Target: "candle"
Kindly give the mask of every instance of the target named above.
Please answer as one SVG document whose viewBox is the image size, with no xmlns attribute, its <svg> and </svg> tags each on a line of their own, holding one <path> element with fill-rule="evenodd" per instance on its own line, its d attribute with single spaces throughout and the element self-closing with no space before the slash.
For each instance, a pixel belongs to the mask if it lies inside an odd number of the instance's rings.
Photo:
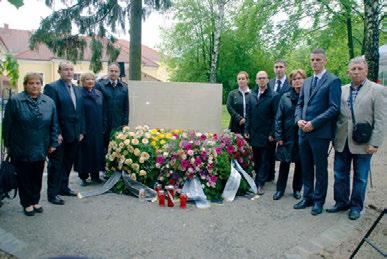
<svg viewBox="0 0 387 259">
<path fill-rule="evenodd" d="M 167 191 L 168 198 L 167 205 L 168 203 L 168 207 L 174 207 L 174 187 L 171 185 L 165 187 Z"/>
<path fill-rule="evenodd" d="M 164 207 L 165 205 L 165 196 L 164 191 L 160 190 L 158 193 L 159 206 Z"/>
<path fill-rule="evenodd" d="M 186 208 L 187 200 L 188 199 L 187 194 L 183 193 L 181 193 L 180 198 L 180 208 Z"/>
</svg>

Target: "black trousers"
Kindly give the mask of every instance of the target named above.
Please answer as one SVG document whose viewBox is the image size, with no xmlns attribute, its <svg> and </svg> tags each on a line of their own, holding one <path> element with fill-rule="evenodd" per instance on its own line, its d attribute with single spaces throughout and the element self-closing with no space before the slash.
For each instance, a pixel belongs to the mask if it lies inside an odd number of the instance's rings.
<svg viewBox="0 0 387 259">
<path fill-rule="evenodd" d="M 266 181 L 269 182 L 273 181 L 275 178 L 275 170 L 276 152 L 276 143 L 274 140 L 273 142 L 269 142 L 268 147 L 268 153 L 267 157 L 268 161 L 268 175 Z"/>
<path fill-rule="evenodd" d="M 40 199 L 40 194 L 42 186 L 42 179 L 44 167 L 44 160 L 40 161 L 29 162 L 25 161 L 12 161 L 13 164 L 17 173 L 18 185 L 20 203 L 24 208 L 33 205 L 38 204 Z"/>
<path fill-rule="evenodd" d="M 280 164 L 278 180 L 277 181 L 277 188 L 276 186 L 277 191 L 284 192 L 286 188 L 289 172 L 290 167 L 290 163 L 282 161 Z M 298 161 L 295 165 L 293 180 L 292 186 L 293 190 L 293 192 L 300 191 L 302 187 L 302 181 L 301 166 L 299 162 Z"/>
<path fill-rule="evenodd" d="M 252 147 L 253 151 L 254 167 L 254 169 L 256 173 L 255 184 L 256 182 L 257 187 L 263 187 L 267 178 L 268 170 L 268 158 L 267 160 L 268 148 L 266 147 Z"/>
<path fill-rule="evenodd" d="M 52 198 L 61 193 L 65 193 L 70 190 L 69 185 L 69 177 L 72 167 L 74 163 L 75 157 L 78 150 L 79 142 L 77 141 L 67 143 L 63 143 L 51 154 L 49 156 L 48 170 L 47 193 L 48 198 Z"/>
</svg>

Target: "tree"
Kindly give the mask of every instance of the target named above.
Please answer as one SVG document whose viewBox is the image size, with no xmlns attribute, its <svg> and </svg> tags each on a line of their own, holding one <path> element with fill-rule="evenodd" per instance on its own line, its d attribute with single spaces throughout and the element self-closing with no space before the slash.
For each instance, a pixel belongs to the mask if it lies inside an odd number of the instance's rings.
<svg viewBox="0 0 387 259">
<path fill-rule="evenodd" d="M 381 13 L 382 5 L 380 0 L 364 0 L 364 11 L 365 15 L 364 24 L 365 31 L 364 40 L 364 45 L 366 46 L 364 54 L 368 64 L 368 78 L 373 81 L 377 81 L 378 77 L 379 65 L 379 34 L 381 18 Z"/>
<path fill-rule="evenodd" d="M 103 68 L 101 60 L 104 50 L 110 62 L 115 61 L 119 54 L 119 48 L 114 44 L 116 40 L 113 34 L 120 28 L 125 31 L 128 16 L 130 20 L 130 52 L 131 56 L 129 62 L 130 80 L 141 80 L 141 23 L 144 13 L 141 0 L 83 0 L 69 1 L 59 0 L 63 3 L 71 3 L 65 8 L 54 12 L 49 16 L 42 20 L 39 29 L 30 37 L 30 48 L 36 48 L 39 43 L 43 43 L 57 55 L 73 61 L 82 60 L 84 51 L 88 44 L 84 36 L 89 37 L 92 54 L 90 69 L 97 72 Z M 164 10 L 170 7 L 172 0 L 145 0 L 144 2 L 148 12 L 154 9 L 159 10 Z M 46 4 L 51 8 L 55 0 L 45 0 Z M 77 27 L 79 33 L 73 34 L 73 24 Z"/>
<path fill-rule="evenodd" d="M 10 54 L 8 53 L 6 54 L 5 55 L 5 59 L 3 60 L 0 59 L 0 76 L 6 75 L 10 80 L 10 82 L 12 86 L 16 86 L 19 76 L 19 66 L 16 59 Z"/>
</svg>

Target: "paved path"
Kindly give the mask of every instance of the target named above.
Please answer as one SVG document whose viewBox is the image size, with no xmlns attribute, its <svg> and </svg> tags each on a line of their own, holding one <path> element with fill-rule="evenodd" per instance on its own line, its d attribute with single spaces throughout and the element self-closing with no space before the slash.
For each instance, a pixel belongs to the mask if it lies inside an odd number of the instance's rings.
<svg viewBox="0 0 387 259">
<path fill-rule="evenodd" d="M 310 216 L 310 210 L 295 210 L 291 208 L 296 201 L 291 195 L 291 187 L 288 186 L 286 196 L 278 201 L 271 200 L 276 185 L 268 184 L 264 195 L 253 201 L 239 197 L 234 203 L 214 204 L 208 209 L 200 210 L 191 205 L 185 210 L 177 208 L 159 208 L 156 203 L 143 202 L 132 197 L 110 193 L 104 195 L 82 199 L 65 197 L 66 206 L 53 205 L 47 202 L 45 186 L 42 192 L 42 203 L 45 210 L 43 214 L 32 217 L 24 216 L 17 200 L 5 200 L 4 206 L 0 210 L 0 249 L 22 258 L 41 258 L 66 255 L 96 258 L 301 258 L 318 256 L 331 247 L 335 247 L 344 240 L 354 235 L 356 229 L 363 228 L 368 229 L 378 214 L 375 210 L 367 208 L 362 218 L 355 222 L 348 220 L 346 213 L 332 214 L 323 213 L 319 216 Z M 374 158 L 373 175 L 374 188 L 369 189 L 366 204 L 381 208 L 386 206 L 387 161 L 385 148 Z M 326 207 L 333 205 L 332 172 L 330 163 L 330 183 Z M 77 177 L 74 173 L 71 178 L 71 185 L 74 190 L 81 190 Z M 95 186 L 88 186 L 82 190 L 95 188 Z"/>
</svg>

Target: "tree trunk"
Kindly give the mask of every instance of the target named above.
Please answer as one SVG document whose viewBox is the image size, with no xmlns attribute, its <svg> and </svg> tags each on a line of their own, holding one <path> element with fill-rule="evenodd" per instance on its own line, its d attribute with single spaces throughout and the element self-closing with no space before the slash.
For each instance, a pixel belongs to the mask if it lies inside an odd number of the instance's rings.
<svg viewBox="0 0 387 259">
<path fill-rule="evenodd" d="M 365 58 L 368 64 L 368 77 L 371 81 L 375 81 L 378 79 L 379 63 L 379 30 L 380 24 L 381 4 L 380 0 L 374 1 L 376 0 L 364 0 L 365 14 L 364 27 L 366 32 L 365 41 Z"/>
<path fill-rule="evenodd" d="M 353 59 L 354 57 L 354 49 L 353 38 L 352 27 L 351 10 L 351 6 L 348 4 L 344 4 L 345 14 L 346 23 L 347 31 L 347 43 L 349 54 L 349 59 Z"/>
<path fill-rule="evenodd" d="M 224 13 L 225 1 L 223 0 L 217 0 L 217 5 L 218 9 L 216 13 L 215 24 L 214 39 L 214 43 L 212 52 L 211 57 L 210 78 L 210 83 L 215 83 L 217 78 L 216 79 L 217 69 L 217 64 L 220 48 L 220 42 L 222 27 L 222 25 L 224 17 Z"/>
<path fill-rule="evenodd" d="M 129 80 L 141 80 L 141 37 L 142 31 L 141 33 L 142 21 L 142 0 L 131 0 L 130 7 L 130 27 L 129 34 L 130 32 L 129 55 Z"/>
</svg>

